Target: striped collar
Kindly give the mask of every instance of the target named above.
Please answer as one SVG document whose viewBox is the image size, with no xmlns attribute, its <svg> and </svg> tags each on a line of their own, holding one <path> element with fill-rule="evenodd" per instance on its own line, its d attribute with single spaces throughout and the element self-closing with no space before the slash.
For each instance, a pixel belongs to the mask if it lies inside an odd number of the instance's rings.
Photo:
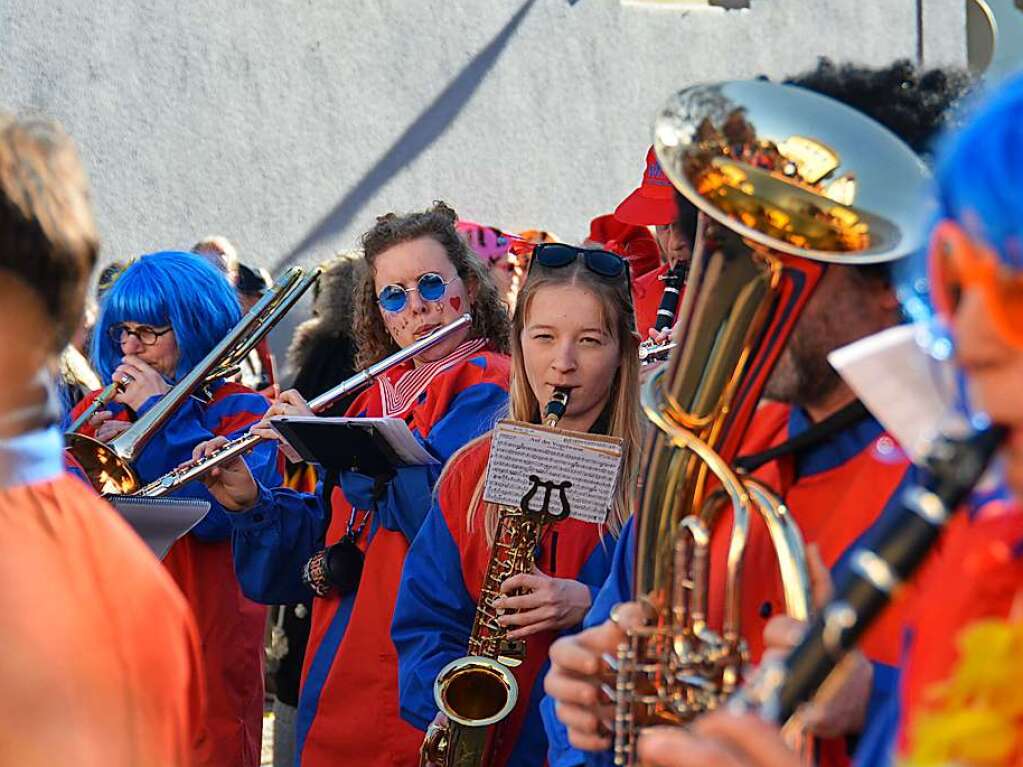
<svg viewBox="0 0 1023 767">
<path fill-rule="evenodd" d="M 486 339 L 479 338 L 467 340 L 449 355 L 442 359 L 417 365 L 404 372 L 393 382 L 386 375 L 379 378 L 377 382 L 382 406 L 382 417 L 403 417 L 416 402 L 419 397 L 436 377 L 447 370 L 463 362 L 486 346 Z"/>
</svg>

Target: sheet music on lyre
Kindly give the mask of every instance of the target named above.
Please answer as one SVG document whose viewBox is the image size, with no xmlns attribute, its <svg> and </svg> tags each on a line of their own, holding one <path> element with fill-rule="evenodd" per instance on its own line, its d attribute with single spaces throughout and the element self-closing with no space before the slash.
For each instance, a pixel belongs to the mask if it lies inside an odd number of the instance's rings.
<svg viewBox="0 0 1023 767">
<path fill-rule="evenodd" d="M 618 438 L 556 429 L 507 419 L 499 422 L 494 430 L 483 500 L 497 504 L 516 507 L 535 484 L 530 478 L 534 477 L 540 485 L 562 490 L 569 504 L 571 518 L 594 523 L 604 523 L 613 500 L 622 460 L 622 441 Z"/>
</svg>

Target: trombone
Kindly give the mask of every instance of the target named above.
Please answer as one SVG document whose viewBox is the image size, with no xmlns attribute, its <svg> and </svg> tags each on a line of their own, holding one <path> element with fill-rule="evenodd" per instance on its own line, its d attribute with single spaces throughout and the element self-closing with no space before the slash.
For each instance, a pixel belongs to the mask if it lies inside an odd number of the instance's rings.
<svg viewBox="0 0 1023 767">
<path fill-rule="evenodd" d="M 472 322 L 472 315 L 464 314 L 459 318 L 406 347 L 373 364 L 310 401 L 308 405 L 315 414 L 323 412 L 351 393 L 365 387 L 392 368 L 409 360 L 461 330 L 470 326 Z M 200 478 L 219 465 L 247 453 L 267 438 L 251 431 L 226 443 L 213 453 L 199 460 L 188 463 L 171 471 L 142 487 L 126 494 L 144 497 L 163 497 Z"/>
<path fill-rule="evenodd" d="M 71 432 L 65 435 L 66 450 L 83 469 L 93 487 L 102 494 L 132 494 L 142 485 L 132 465 L 147 442 L 181 404 L 198 389 L 233 373 L 245 357 L 292 307 L 319 276 L 319 267 L 305 274 L 300 267 L 293 267 L 283 274 L 221 342 L 149 410 L 130 427 L 108 443 L 75 432 L 99 409 L 115 397 L 130 381 L 121 380 L 107 385 L 97 398 L 104 400 L 98 407 L 91 407 L 76 420 Z"/>
</svg>

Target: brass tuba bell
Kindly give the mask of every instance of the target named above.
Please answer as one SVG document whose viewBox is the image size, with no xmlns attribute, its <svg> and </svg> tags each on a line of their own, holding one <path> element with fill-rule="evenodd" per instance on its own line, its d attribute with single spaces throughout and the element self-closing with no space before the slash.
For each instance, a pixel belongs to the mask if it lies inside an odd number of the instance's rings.
<svg viewBox="0 0 1023 767">
<path fill-rule="evenodd" d="M 742 561 L 752 513 L 761 515 L 777 555 L 788 613 L 805 620 L 810 610 L 809 583 L 801 536 L 785 507 L 769 488 L 731 468 L 769 375 L 801 311 L 828 263 L 863 264 L 895 260 L 924 245 L 922 206 L 930 175 L 916 154 L 883 127 L 851 108 L 803 89 L 759 80 L 695 86 L 677 93 L 660 112 L 654 127 L 654 144 L 661 167 L 677 189 L 701 211 L 697 240 L 674 340 L 677 345 L 669 362 L 646 381 L 641 400 L 652 425 L 644 449 L 637 519 L 634 598 L 646 609 L 647 624 L 629 634 L 616 656 L 607 658 L 614 680 L 605 688 L 615 702 L 615 764 L 635 764 L 635 736 L 639 728 L 655 724 L 682 724 L 719 704 L 738 687 L 748 657 L 740 623 Z M 710 625 L 708 600 L 710 545 L 716 519 L 729 507 L 734 519 L 727 551 L 720 627 Z"/>
</svg>

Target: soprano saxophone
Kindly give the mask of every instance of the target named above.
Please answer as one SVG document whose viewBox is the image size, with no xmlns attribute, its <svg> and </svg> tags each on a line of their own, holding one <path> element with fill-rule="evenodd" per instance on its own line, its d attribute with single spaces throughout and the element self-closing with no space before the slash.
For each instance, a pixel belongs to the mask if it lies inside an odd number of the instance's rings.
<svg viewBox="0 0 1023 767">
<path fill-rule="evenodd" d="M 498 613 L 493 602 L 501 596 L 501 587 L 505 580 L 515 575 L 532 571 L 537 547 L 547 526 L 568 514 L 564 507 L 557 514 L 531 510 L 527 495 L 519 507 L 501 506 L 489 562 L 483 583 L 466 655 L 447 664 L 439 673 L 434 685 L 434 694 L 438 708 L 448 719 L 447 725 L 431 725 L 420 751 L 420 765 L 438 765 L 442 767 L 478 767 L 489 764 L 495 749 L 494 729 L 510 714 L 518 701 L 518 685 L 510 669 L 521 664 L 525 656 L 525 641 L 509 639 L 506 628 L 497 623 Z M 544 410 L 544 426 L 555 428 L 567 407 L 571 390 L 557 388 Z"/>
</svg>

